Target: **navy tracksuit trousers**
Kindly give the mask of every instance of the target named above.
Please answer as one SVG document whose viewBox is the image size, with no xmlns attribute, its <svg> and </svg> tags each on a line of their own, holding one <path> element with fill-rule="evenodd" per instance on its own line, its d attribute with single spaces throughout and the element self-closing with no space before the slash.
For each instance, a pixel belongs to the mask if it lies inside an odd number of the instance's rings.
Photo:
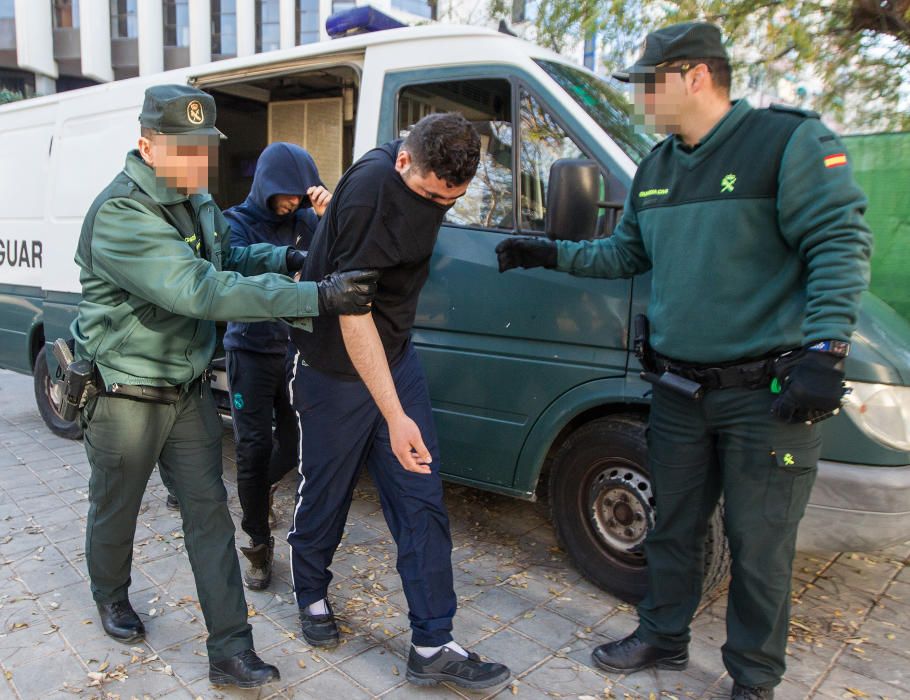
<svg viewBox="0 0 910 700">
<path fill-rule="evenodd" d="M 362 466 L 366 466 L 377 486 L 385 519 L 398 548 L 397 566 L 409 607 L 413 644 L 420 646 L 440 646 L 452 640 L 452 620 L 457 606 L 453 585 L 449 523 L 443 500 L 439 450 L 424 373 L 413 346 L 409 346 L 403 356 L 391 369 L 398 396 L 407 415 L 418 424 L 424 441 L 433 458 L 430 475 L 405 471 L 391 449 L 388 428 L 364 382 L 340 379 L 310 368 L 298 356 L 291 381 L 291 399 L 298 416 L 302 450 L 298 449 L 301 477 L 292 527 L 287 537 L 291 547 L 293 584 L 298 606 L 304 607 L 325 597 L 332 577 L 329 568 L 343 532 L 354 489 Z"/>
</svg>

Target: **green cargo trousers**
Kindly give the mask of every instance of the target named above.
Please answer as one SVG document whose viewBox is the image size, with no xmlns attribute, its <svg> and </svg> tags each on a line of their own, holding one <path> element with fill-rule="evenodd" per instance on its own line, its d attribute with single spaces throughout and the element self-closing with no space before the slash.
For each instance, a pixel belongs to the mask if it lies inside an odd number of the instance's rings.
<svg viewBox="0 0 910 700">
<path fill-rule="evenodd" d="M 127 599 L 135 529 L 142 496 L 157 461 L 164 483 L 180 500 L 185 542 L 196 584 L 199 600 L 208 631 L 207 647 L 210 660 L 220 661 L 253 646 L 234 538 L 234 526 L 226 504 L 227 495 L 222 479 L 221 424 L 209 386 L 195 382 L 173 406 L 105 396 L 91 400 L 83 411 L 84 442 L 91 469 L 86 539 L 86 557 L 93 596 L 98 603 Z"/>
<path fill-rule="evenodd" d="M 655 386 L 648 430 L 650 468 L 656 500 L 656 524 L 645 543 L 649 572 L 649 592 L 638 607 L 640 622 L 635 634 L 645 642 L 664 648 L 678 648 L 690 642 L 689 626 L 701 598 L 707 521 L 722 494 L 724 501 L 724 523 L 732 557 L 732 574 L 727 607 L 727 640 L 721 649 L 725 665 L 733 680 L 747 686 L 774 687 L 785 672 L 785 652 L 789 621 L 790 587 L 797 529 L 815 480 L 820 444 L 817 426 L 784 424 L 769 414 L 774 395 L 769 390 L 733 388 L 709 392 L 698 402 Z"/>
</svg>

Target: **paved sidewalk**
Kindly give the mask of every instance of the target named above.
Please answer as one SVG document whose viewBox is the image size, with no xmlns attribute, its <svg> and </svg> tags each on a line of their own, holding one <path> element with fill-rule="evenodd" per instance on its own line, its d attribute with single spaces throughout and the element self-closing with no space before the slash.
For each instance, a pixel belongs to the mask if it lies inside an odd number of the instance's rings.
<svg viewBox="0 0 910 700">
<path fill-rule="evenodd" d="M 53 436 L 44 426 L 33 403 L 31 378 L 0 370 L 0 674 L 0 698 L 303 698 L 480 698 L 446 688 L 417 689 L 403 679 L 409 638 L 405 601 L 394 566 L 395 550 L 369 479 L 361 480 L 333 571 L 332 596 L 342 620 L 343 643 L 334 651 L 317 653 L 297 638 L 296 607 L 290 592 L 288 554 L 284 546 L 276 552 L 275 580 L 269 592 L 247 593 L 257 650 L 281 669 L 282 681 L 261 691 L 221 691 L 208 685 L 202 621 L 177 515 L 165 509 L 165 490 L 154 473 L 144 500 L 136 535 L 131 599 L 147 626 L 147 643 L 130 648 L 115 643 L 102 633 L 86 579 L 83 551 L 89 469 L 82 445 Z M 545 507 L 449 484 L 446 495 L 452 523 L 456 585 L 460 606 L 455 623 L 457 640 L 483 655 L 510 663 L 516 680 L 498 692 L 499 698 L 728 698 L 730 685 L 718 653 L 724 638 L 724 595 L 708 603 L 695 618 L 690 667 L 683 673 L 645 672 L 626 677 L 605 675 L 591 666 L 590 648 L 625 635 L 635 627 L 634 609 L 597 589 L 577 574 L 556 545 Z M 910 698 L 910 544 L 873 555 L 800 556 L 793 571 L 794 602 L 787 678 L 778 691 L 777 698 Z M 230 508 L 239 524 L 232 439 L 226 430 L 224 444 Z M 282 484 L 276 500 L 285 525 L 290 518 L 294 484 L 291 474 Z"/>
</svg>

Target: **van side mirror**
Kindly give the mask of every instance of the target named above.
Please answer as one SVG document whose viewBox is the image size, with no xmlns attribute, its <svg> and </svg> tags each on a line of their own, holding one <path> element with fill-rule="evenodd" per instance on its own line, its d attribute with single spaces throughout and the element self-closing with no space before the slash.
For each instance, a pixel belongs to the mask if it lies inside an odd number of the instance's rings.
<svg viewBox="0 0 910 700">
<path fill-rule="evenodd" d="M 595 161 L 584 159 L 560 159 L 553 163 L 550 170 L 547 193 L 545 221 L 545 231 L 549 239 L 574 241 L 591 240 L 596 235 L 599 212 L 599 202 L 602 176 Z"/>
</svg>

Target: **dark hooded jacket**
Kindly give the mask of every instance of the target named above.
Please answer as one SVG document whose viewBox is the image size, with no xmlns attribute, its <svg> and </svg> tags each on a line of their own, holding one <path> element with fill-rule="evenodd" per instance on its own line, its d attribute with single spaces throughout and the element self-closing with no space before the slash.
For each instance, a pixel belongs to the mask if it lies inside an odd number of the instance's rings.
<svg viewBox="0 0 910 700">
<path fill-rule="evenodd" d="M 258 159 L 251 190 L 244 202 L 225 211 L 224 215 L 231 228 L 231 246 L 240 247 L 260 243 L 294 247 L 303 250 L 308 250 L 319 219 L 308 204 L 302 203 L 296 212 L 283 216 L 276 215 L 268 206 L 269 198 L 277 194 L 299 194 L 304 197 L 308 187 L 322 185 L 315 162 L 306 150 L 292 143 L 278 142 L 267 146 Z M 283 354 L 287 351 L 288 328 L 282 321 L 248 323 L 230 322 L 223 341 L 226 350 L 244 350 L 272 354 Z"/>
</svg>

